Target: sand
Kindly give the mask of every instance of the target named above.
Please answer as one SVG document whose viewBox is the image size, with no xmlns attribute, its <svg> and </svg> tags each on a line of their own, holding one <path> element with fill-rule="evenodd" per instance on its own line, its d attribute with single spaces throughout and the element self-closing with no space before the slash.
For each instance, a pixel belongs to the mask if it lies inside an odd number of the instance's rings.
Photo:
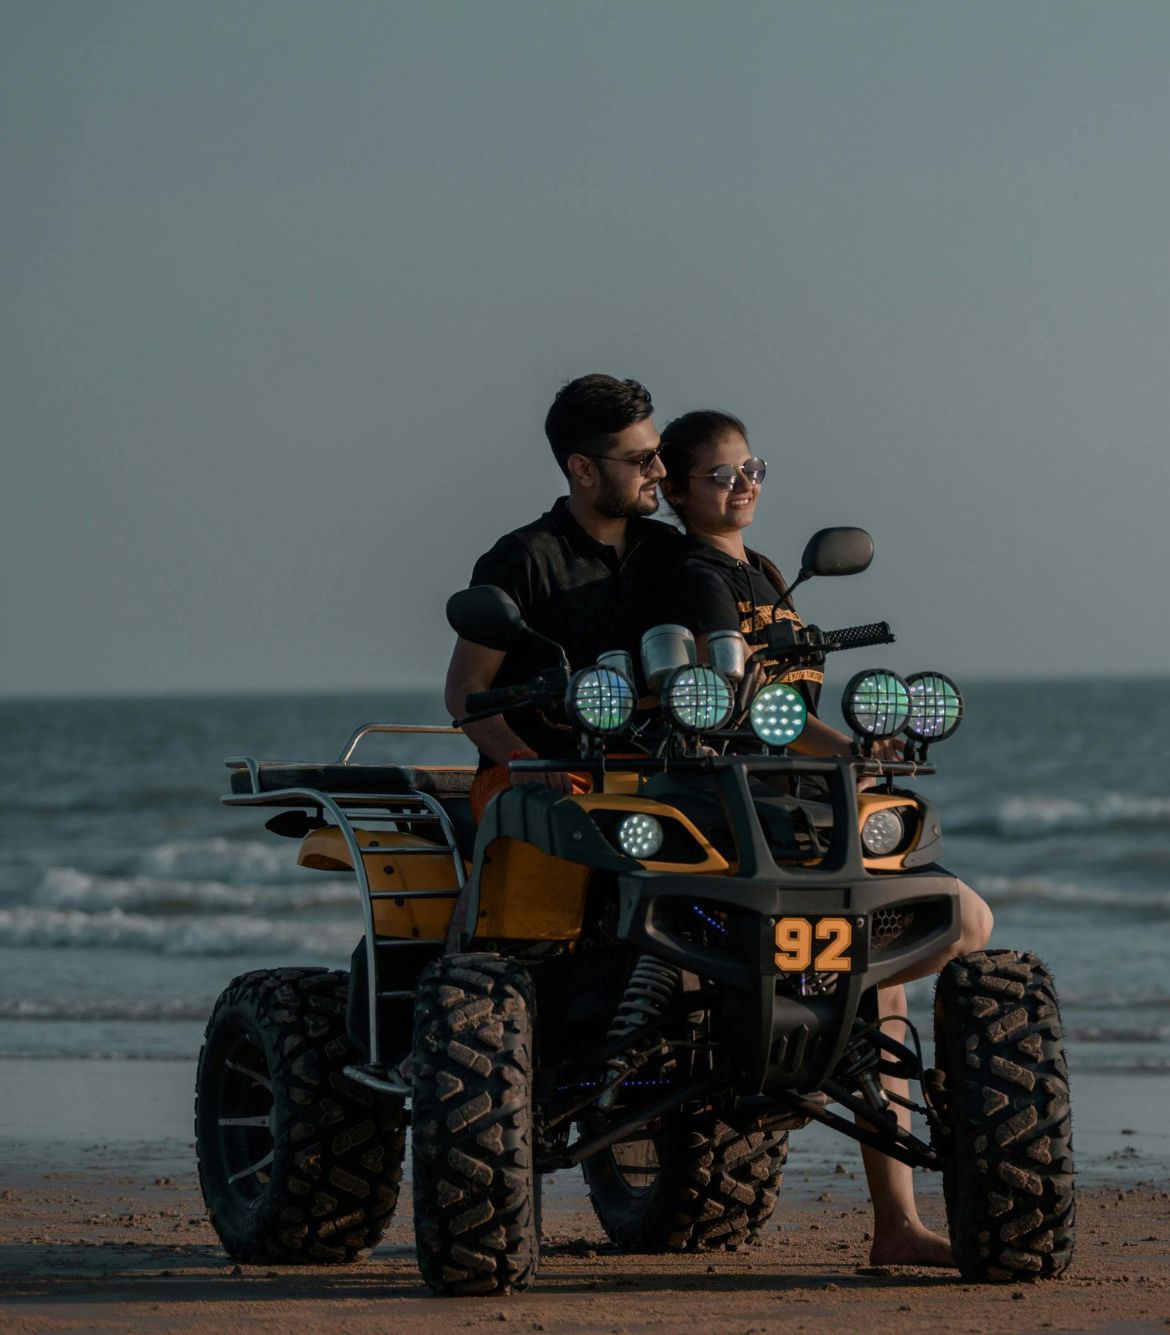
<svg viewBox="0 0 1170 1335">
<path fill-rule="evenodd" d="M 206 1221 L 191 1160 L 189 1132 L 172 1124 L 179 1106 L 189 1118 L 188 1070 L 177 1062 L 168 1085 L 160 1063 L 76 1064 L 68 1077 L 37 1064 L 30 1073 L 3 1062 L 10 1107 L 35 1100 L 37 1081 L 89 1090 L 89 1101 L 57 1101 L 23 1139 L 0 1137 L 0 1327 L 5 1331 L 259 1331 L 435 1332 L 500 1326 L 550 1332 L 695 1332 L 832 1331 L 864 1325 L 868 1331 L 1170 1331 L 1170 1185 L 1141 1125 L 1116 1129 L 1113 1150 L 1093 1157 L 1080 1192 L 1077 1255 L 1064 1279 L 1035 1285 L 971 1286 L 951 1272 L 867 1267 L 869 1215 L 855 1147 L 814 1127 L 795 1137 L 780 1208 L 758 1244 L 737 1253 L 663 1257 L 619 1254 L 607 1245 L 573 1172 L 547 1179 L 543 1260 L 537 1283 L 528 1293 L 505 1299 L 434 1299 L 423 1286 L 414 1264 L 408 1188 L 384 1242 L 363 1262 L 344 1268 L 239 1267 L 226 1257 Z M 917 1175 L 924 1218 L 940 1227 L 942 1209 L 937 1176 Z M 121 1119 L 93 1137 L 95 1109 L 108 1111 L 115 1083 L 127 1096 Z"/>
</svg>

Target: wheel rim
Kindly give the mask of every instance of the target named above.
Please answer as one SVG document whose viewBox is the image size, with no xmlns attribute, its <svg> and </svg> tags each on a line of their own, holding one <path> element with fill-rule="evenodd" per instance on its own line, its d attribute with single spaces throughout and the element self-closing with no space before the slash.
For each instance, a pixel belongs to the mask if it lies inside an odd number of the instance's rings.
<svg viewBox="0 0 1170 1335">
<path fill-rule="evenodd" d="M 275 1105 L 271 1075 L 263 1050 L 251 1034 L 245 1032 L 236 1036 L 225 1052 L 221 1074 L 217 1129 L 225 1185 L 241 1203 L 254 1208 L 267 1192 L 275 1149 L 272 1125 Z"/>
<path fill-rule="evenodd" d="M 617 1180 L 625 1192 L 632 1197 L 639 1197 L 648 1194 L 658 1177 L 660 1168 L 654 1140 L 650 1137 L 623 1142 L 613 1146 L 609 1151 Z"/>
</svg>

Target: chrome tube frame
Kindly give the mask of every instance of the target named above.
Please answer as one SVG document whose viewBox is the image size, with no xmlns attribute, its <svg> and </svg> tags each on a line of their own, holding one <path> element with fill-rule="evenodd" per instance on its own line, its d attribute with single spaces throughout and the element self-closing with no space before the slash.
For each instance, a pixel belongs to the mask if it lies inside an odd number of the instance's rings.
<svg viewBox="0 0 1170 1335">
<path fill-rule="evenodd" d="M 467 879 L 452 820 L 435 796 L 415 789 L 405 793 L 330 793 L 307 787 L 262 791 L 259 762 L 251 756 L 229 758 L 228 767 L 247 771 L 252 792 L 226 794 L 221 800 L 228 806 L 304 806 L 317 808 L 337 826 L 347 847 L 357 882 L 363 922 L 368 982 L 369 1068 L 354 1068 L 350 1076 L 385 1092 L 402 1093 L 406 1090 L 397 1074 L 383 1074 L 377 1005 L 381 998 L 404 999 L 415 993 L 401 990 L 378 992 L 378 950 L 445 944 L 441 939 L 376 940 L 373 903 L 381 899 L 457 900 Z M 365 861 L 367 857 L 391 855 L 447 854 L 452 858 L 457 889 L 372 891 Z M 390 849 L 379 846 L 362 848 L 353 821 L 358 818 L 378 824 L 433 822 L 441 833 L 443 844 L 425 848 Z M 452 726 L 367 724 L 355 730 L 336 763 L 347 766 L 361 741 L 373 733 L 461 735 L 461 730 Z"/>
<path fill-rule="evenodd" d="M 352 734 L 335 763 L 342 765 L 349 764 L 353 754 L 361 742 L 367 737 L 374 734 L 400 734 L 404 733 L 438 735 L 462 735 L 462 729 L 449 725 L 410 725 L 370 723 L 361 726 Z"/>
</svg>

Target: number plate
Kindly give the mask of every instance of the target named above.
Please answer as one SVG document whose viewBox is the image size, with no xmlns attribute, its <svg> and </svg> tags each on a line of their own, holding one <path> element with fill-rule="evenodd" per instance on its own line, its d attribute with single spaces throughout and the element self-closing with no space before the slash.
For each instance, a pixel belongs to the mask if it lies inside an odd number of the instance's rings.
<svg viewBox="0 0 1170 1335">
<path fill-rule="evenodd" d="M 780 972 L 798 974 L 808 972 L 835 973 L 852 973 L 865 969 L 868 939 L 868 926 L 863 918 L 860 928 L 856 917 L 834 916 L 815 917 L 801 916 L 786 916 L 778 919 L 772 927 L 765 927 L 763 943 L 766 968 Z"/>
</svg>

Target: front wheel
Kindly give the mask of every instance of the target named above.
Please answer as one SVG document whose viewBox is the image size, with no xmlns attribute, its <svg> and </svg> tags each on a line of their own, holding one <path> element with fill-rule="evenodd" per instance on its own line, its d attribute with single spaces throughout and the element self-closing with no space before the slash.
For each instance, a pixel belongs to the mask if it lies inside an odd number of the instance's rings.
<svg viewBox="0 0 1170 1335">
<path fill-rule="evenodd" d="M 943 1159 L 943 1183 L 952 1248 L 962 1276 L 971 1281 L 1013 1282 L 1061 1275 L 1070 1263 L 1074 1238 L 1075 1203 L 1068 1082 L 1058 1001 L 1047 967 L 1030 954 L 1001 950 L 974 953 L 952 961 L 941 974 L 935 994 L 936 1102 L 940 1102 L 939 1148 Z"/>
<path fill-rule="evenodd" d="M 198 1065 L 195 1127 L 200 1184 L 213 1226 L 229 1255 L 245 1263 L 346 1264 L 376 1244 L 397 1203 L 404 1151 L 405 1118 L 403 1101 L 356 1085 L 343 1074 L 344 1065 L 360 1059 L 347 1038 L 345 1022 L 348 974 L 321 969 L 285 968 L 238 976 L 219 997 L 208 1024 Z"/>
<path fill-rule="evenodd" d="M 616 1145 L 584 1161 L 583 1170 L 593 1206 L 608 1236 L 620 1249 L 636 1252 L 731 1250 L 752 1241 L 774 1212 L 787 1154 L 787 1133 L 737 1128 L 713 1112 L 689 1114 L 675 1112 L 636 1139 Z"/>
<path fill-rule="evenodd" d="M 428 967 L 420 978 L 416 1004 L 413 1057 L 412 1150 L 416 1242 L 421 1273 L 431 1290 L 444 1295 L 506 1294 L 526 1288 L 535 1275 L 539 1257 L 539 1186 L 533 1167 L 533 1101 L 534 1043 L 531 984 L 526 970 L 517 961 L 488 954 L 448 955 Z"/>
</svg>

